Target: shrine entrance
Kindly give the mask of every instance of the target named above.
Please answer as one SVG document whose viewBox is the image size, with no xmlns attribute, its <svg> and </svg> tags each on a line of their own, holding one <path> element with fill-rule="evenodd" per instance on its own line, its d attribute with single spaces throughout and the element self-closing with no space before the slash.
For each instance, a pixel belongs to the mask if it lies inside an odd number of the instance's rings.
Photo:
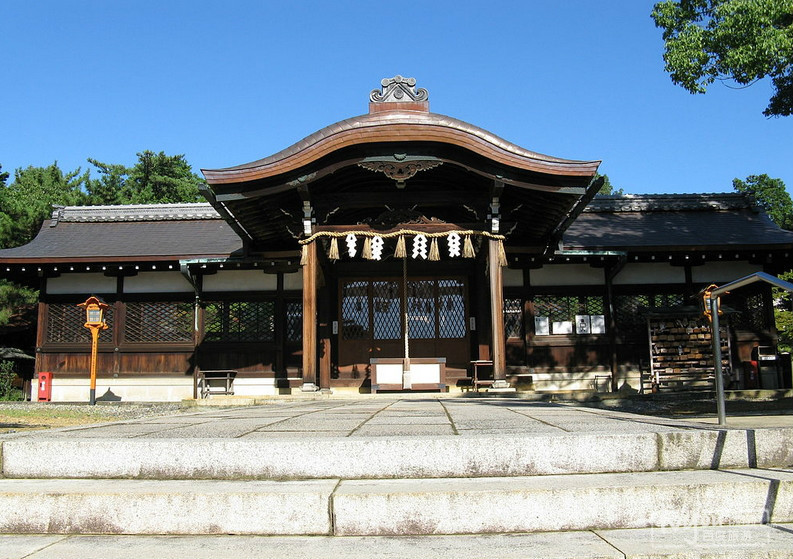
<svg viewBox="0 0 793 559">
<path fill-rule="evenodd" d="M 416 277 L 406 280 L 392 277 L 375 279 L 341 278 L 339 282 L 338 373 L 341 378 L 359 378 L 367 371 L 372 358 L 421 358 L 448 358 L 450 365 L 464 366 L 470 358 L 468 286 L 466 277 Z"/>
</svg>

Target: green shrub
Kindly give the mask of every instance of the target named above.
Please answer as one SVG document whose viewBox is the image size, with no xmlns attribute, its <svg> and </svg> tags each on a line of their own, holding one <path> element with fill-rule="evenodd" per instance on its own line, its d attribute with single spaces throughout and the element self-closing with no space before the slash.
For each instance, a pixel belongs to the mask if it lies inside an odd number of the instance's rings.
<svg viewBox="0 0 793 559">
<path fill-rule="evenodd" d="M 0 399 L 5 400 L 10 398 L 14 392 L 18 392 L 13 389 L 13 382 L 16 376 L 15 368 L 13 362 L 9 360 L 0 360 Z"/>
</svg>

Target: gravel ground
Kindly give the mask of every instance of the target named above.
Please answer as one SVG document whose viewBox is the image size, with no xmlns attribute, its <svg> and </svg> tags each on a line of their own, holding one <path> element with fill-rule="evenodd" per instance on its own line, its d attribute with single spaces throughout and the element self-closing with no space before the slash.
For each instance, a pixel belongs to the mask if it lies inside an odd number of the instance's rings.
<svg viewBox="0 0 793 559">
<path fill-rule="evenodd" d="M 175 414 L 192 409 L 182 406 L 179 402 L 167 403 L 98 403 L 93 407 L 86 403 L 60 404 L 29 402 L 0 402 L 0 435 L 53 428 L 102 423 Z"/>
<path fill-rule="evenodd" d="M 16 402 L 0 402 L 0 413 L 8 410 L 33 411 L 39 411 L 54 415 L 63 412 L 80 414 L 91 417 L 114 418 L 122 420 L 174 414 L 187 409 L 178 402 L 146 403 L 111 403 L 99 402 L 94 406 L 82 403 L 62 403 Z"/>
</svg>

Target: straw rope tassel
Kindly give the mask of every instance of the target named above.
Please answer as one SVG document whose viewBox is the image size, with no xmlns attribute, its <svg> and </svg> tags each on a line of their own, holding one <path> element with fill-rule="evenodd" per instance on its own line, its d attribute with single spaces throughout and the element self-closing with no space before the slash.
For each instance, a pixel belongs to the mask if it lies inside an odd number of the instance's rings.
<svg viewBox="0 0 793 559">
<path fill-rule="evenodd" d="M 431 245 L 428 259 L 431 261 L 439 261 L 440 259 L 438 241 L 437 237 L 433 237 L 431 241 Z"/>
<path fill-rule="evenodd" d="M 503 242 L 500 238 L 498 241 L 498 251 L 499 265 L 502 267 L 506 267 L 508 264 L 507 258 Z"/>
<path fill-rule="evenodd" d="M 308 261 L 308 244 L 306 244 L 302 246 L 301 253 L 301 258 L 300 265 L 303 266 L 307 265 Z"/>
<path fill-rule="evenodd" d="M 362 257 L 367 260 L 372 260 L 371 238 L 367 236 L 364 238 L 364 242 L 362 252 Z"/>
<path fill-rule="evenodd" d="M 399 235 L 394 255 L 395 258 L 406 258 L 406 246 L 405 239 L 404 235 Z"/>
<path fill-rule="evenodd" d="M 475 258 L 475 253 L 474 249 L 470 235 L 465 235 L 463 253 L 463 258 Z"/>
<path fill-rule="evenodd" d="M 336 236 L 331 238 L 330 246 L 328 254 L 328 258 L 333 261 L 337 261 L 340 257 L 339 253 L 338 240 Z"/>
</svg>

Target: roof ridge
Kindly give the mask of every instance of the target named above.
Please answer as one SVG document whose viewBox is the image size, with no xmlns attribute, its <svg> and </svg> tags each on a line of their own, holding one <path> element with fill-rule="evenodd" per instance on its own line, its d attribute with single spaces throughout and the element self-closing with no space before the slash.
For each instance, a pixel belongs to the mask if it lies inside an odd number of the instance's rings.
<svg viewBox="0 0 793 559">
<path fill-rule="evenodd" d="M 207 202 L 193 203 L 136 204 L 124 205 L 63 206 L 54 206 L 51 219 L 50 226 L 54 227 L 60 222 L 113 222 L 136 221 L 162 221 L 212 219 L 220 219 L 220 214 Z"/>
<path fill-rule="evenodd" d="M 625 212 L 648 211 L 672 211 L 708 209 L 725 210 L 747 209 L 754 208 L 755 204 L 749 197 L 742 193 L 726 192 L 722 193 L 646 194 L 597 195 L 583 211 L 588 212 Z"/>
</svg>

